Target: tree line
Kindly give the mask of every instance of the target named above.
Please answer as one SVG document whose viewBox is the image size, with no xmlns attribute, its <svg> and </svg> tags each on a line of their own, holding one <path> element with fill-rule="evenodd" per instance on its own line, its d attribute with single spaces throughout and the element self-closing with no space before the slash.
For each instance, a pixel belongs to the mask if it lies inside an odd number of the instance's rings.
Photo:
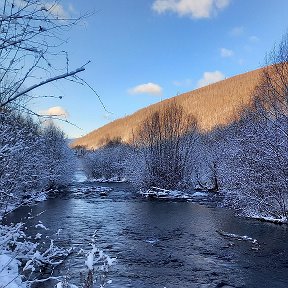
<svg viewBox="0 0 288 288">
<path fill-rule="evenodd" d="M 9 110 L 4 111 L 0 111 L 0 210 L 5 212 L 11 204 L 14 206 L 21 203 L 25 200 L 31 200 L 37 197 L 41 192 L 62 187 L 69 184 L 73 175 L 74 154 L 68 147 L 66 140 L 62 131 L 61 131 L 51 123 L 42 127 L 29 117 Z"/>
</svg>

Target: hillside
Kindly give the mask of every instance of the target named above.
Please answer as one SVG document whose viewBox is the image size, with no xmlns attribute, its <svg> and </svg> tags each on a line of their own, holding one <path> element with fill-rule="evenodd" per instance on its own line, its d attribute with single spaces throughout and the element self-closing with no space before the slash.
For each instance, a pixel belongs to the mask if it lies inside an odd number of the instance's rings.
<svg viewBox="0 0 288 288">
<path fill-rule="evenodd" d="M 111 139 L 119 137 L 125 142 L 129 142 L 132 138 L 133 131 L 135 131 L 140 123 L 152 112 L 161 108 L 161 106 L 175 99 L 178 104 L 182 105 L 185 110 L 195 116 L 202 131 L 208 131 L 219 125 L 224 125 L 229 123 L 234 120 L 239 110 L 244 106 L 249 105 L 254 90 L 260 79 L 261 75 L 262 69 L 252 71 L 229 78 L 207 86 L 185 93 L 152 105 L 137 111 L 133 114 L 116 120 L 100 128 L 95 130 L 84 136 L 75 140 L 72 144 L 72 147 L 79 146 L 84 146 L 90 149 L 96 148 L 102 145 L 106 139 Z"/>
</svg>

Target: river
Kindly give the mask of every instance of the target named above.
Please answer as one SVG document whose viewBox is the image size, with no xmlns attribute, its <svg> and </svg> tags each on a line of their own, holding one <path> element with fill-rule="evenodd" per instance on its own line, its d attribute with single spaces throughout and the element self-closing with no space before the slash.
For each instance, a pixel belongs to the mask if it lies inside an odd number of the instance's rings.
<svg viewBox="0 0 288 288">
<path fill-rule="evenodd" d="M 27 227 L 26 234 L 33 237 L 39 232 L 43 233 L 42 242 L 47 237 L 54 237 L 58 245 L 64 247 L 75 247 L 74 251 L 55 272 L 56 275 L 67 275 L 70 282 L 80 286 L 80 272 L 85 273 L 85 256 L 77 253 L 81 250 L 89 251 L 92 236 L 94 236 L 96 246 L 112 257 L 118 258 L 108 273 L 108 279 L 112 282 L 105 287 L 166 288 L 179 287 L 183 288 L 226 287 L 273 287 L 288 288 L 288 233 L 286 225 L 277 225 L 234 216 L 233 212 L 210 204 L 208 200 L 182 201 L 153 201 L 140 198 L 128 184 L 123 183 L 113 184 L 83 181 L 74 183 L 68 192 L 33 206 L 19 208 L 8 216 L 6 222 L 26 221 Z M 257 239 L 257 245 L 251 241 L 247 241 L 219 234 L 218 230 Z M 100 196 L 98 192 L 88 193 L 98 186 L 113 188 L 106 196 Z M 40 220 L 49 230 L 34 227 Z M 53 287 L 51 283 L 39 284 L 37 287 Z M 27 220 L 27 215 L 31 215 L 36 217 Z"/>
</svg>

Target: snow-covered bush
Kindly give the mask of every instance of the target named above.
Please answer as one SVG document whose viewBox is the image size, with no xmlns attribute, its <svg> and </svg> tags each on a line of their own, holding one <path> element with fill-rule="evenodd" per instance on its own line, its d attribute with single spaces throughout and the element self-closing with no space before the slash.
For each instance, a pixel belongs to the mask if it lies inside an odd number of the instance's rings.
<svg viewBox="0 0 288 288">
<path fill-rule="evenodd" d="M 43 140 L 42 154 L 45 156 L 43 165 L 46 173 L 47 174 L 46 179 L 47 181 L 45 187 L 47 189 L 61 187 L 66 186 L 70 183 L 74 173 L 75 169 L 75 157 L 73 151 L 69 148 L 63 132 L 54 125 L 50 125 L 45 128 L 42 134 Z"/>
<path fill-rule="evenodd" d="M 214 191 L 218 191 L 219 187 L 218 182 L 218 177 L 216 174 L 216 169 L 214 150 L 211 148 L 217 143 L 211 140 L 210 133 L 199 133 L 197 136 L 192 153 L 189 153 L 188 158 L 188 164 L 186 168 L 186 182 L 191 183 L 189 186 L 195 189 L 207 191 L 207 190 Z"/>
<path fill-rule="evenodd" d="M 143 187 L 147 187 L 147 183 L 151 183 L 151 176 L 149 173 L 148 167 L 146 164 L 146 160 L 145 149 L 141 148 L 134 147 L 131 151 L 127 158 L 126 164 L 125 167 L 125 175 L 129 182 L 134 186 L 139 189 Z"/>
<path fill-rule="evenodd" d="M 37 233 L 34 238 L 36 240 L 30 240 L 33 238 L 25 236 L 25 223 L 17 223 L 16 225 L 6 226 L 0 224 L 0 269 L 1 287 L 40 287 L 40 284 L 49 280 L 56 280 L 60 281 L 64 277 L 52 275 L 55 267 L 61 264 L 68 255 L 72 253 L 72 247 L 68 249 L 58 247 L 54 242 L 53 237 L 46 236 L 44 241 L 39 241 L 41 238 L 41 234 Z M 53 272 L 46 274 L 42 272 L 46 270 L 47 271 L 51 270 Z M 45 243 L 50 237 L 50 246 Z M 43 224 L 39 225 L 43 228 L 47 229 Z"/>
<path fill-rule="evenodd" d="M 84 169 L 88 177 L 96 179 L 104 178 L 105 179 L 118 178 L 119 180 L 125 178 L 125 173 L 124 168 L 127 162 L 127 158 L 129 154 L 131 149 L 128 145 L 122 144 L 117 144 L 115 145 L 111 145 L 105 146 L 94 151 L 88 152 L 82 157 L 83 165 Z"/>
</svg>

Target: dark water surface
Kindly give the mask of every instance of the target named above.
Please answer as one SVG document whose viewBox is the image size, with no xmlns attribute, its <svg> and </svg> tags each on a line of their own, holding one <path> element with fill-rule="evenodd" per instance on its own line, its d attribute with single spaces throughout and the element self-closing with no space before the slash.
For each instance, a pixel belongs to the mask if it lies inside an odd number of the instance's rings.
<svg viewBox="0 0 288 288">
<path fill-rule="evenodd" d="M 117 261 L 111 268 L 107 278 L 113 282 L 105 287 L 164 288 L 181 287 L 279 287 L 288 288 L 288 234 L 287 227 L 236 217 L 229 211 L 209 205 L 190 202 L 149 201 L 139 198 L 128 184 L 104 184 L 83 182 L 77 183 L 70 189 L 70 193 L 43 202 L 31 207 L 23 207 L 10 214 L 6 222 L 27 221 L 27 234 L 33 236 L 38 232 L 43 234 L 41 241 L 45 241 L 45 235 L 54 236 L 58 245 L 66 247 L 75 247 L 75 252 L 70 255 L 56 273 L 69 276 L 70 282 L 80 286 L 80 272 L 85 270 L 85 256 L 76 254 L 80 249 L 89 250 L 92 236 L 95 232 L 96 246 L 101 249 L 111 257 L 117 257 Z M 246 235 L 258 240 L 260 246 L 256 246 L 250 241 L 240 241 L 234 238 L 222 236 L 216 230 L 221 230 L 243 236 Z M 85 189 L 101 185 L 114 188 L 106 197 L 101 197 L 98 192 L 88 193 Z M 49 230 L 34 228 L 40 219 Z M 33 216 L 42 212 L 46 212 L 30 220 L 26 220 L 29 211 Z M 36 287 L 54 287 L 47 285 L 40 284 Z M 58 229 L 62 229 L 59 236 L 55 236 Z"/>
</svg>

